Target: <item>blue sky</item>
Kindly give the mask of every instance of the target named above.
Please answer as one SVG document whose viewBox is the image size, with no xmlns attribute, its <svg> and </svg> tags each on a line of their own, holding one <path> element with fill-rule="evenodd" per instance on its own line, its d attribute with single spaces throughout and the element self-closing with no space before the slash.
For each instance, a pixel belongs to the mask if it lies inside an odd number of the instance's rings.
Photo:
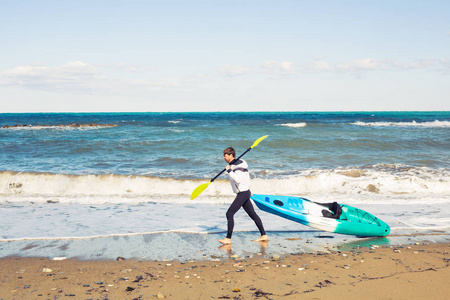
<svg viewBox="0 0 450 300">
<path fill-rule="evenodd" d="M 265 1 L 199 0 L 121 1 L 6 1 L 0 3 L 0 112 L 174 111 L 275 111 L 450 110 L 450 1 L 383 1 Z"/>
</svg>

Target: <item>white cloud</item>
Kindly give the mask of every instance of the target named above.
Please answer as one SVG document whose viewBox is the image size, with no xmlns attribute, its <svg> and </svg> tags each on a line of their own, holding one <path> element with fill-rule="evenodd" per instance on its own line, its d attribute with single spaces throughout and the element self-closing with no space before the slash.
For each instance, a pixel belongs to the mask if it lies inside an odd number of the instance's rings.
<svg viewBox="0 0 450 300">
<path fill-rule="evenodd" d="M 141 71 L 141 67 L 138 65 L 124 63 L 120 63 L 113 66 L 119 71 L 126 72 L 137 73 Z"/>
<path fill-rule="evenodd" d="M 143 80 L 131 80 L 126 82 L 127 87 L 132 87 L 142 89 L 154 91 L 160 90 L 164 90 L 176 88 L 180 87 L 176 84 L 172 82 L 164 81 Z"/>
<path fill-rule="evenodd" d="M 423 59 L 422 60 L 418 60 L 410 63 L 403 63 L 396 61 L 391 61 L 386 63 L 387 67 L 393 68 L 395 70 L 408 70 L 423 69 L 434 66 L 437 62 L 435 60 Z"/>
<path fill-rule="evenodd" d="M 342 71 L 366 71 L 373 70 L 377 69 L 380 65 L 379 63 L 369 58 L 365 58 L 367 59 L 363 59 L 355 60 L 351 62 L 342 64 L 338 64 L 336 67 L 337 70 Z"/>
<path fill-rule="evenodd" d="M 149 69 L 145 68 L 140 65 L 134 65 L 125 63 L 104 65 L 93 65 L 80 61 L 75 61 L 64 64 L 51 66 L 43 64 L 35 64 L 23 65 L 0 71 L 0 86 L 55 92 L 59 92 L 76 94 L 83 93 L 112 95 L 110 94 L 128 95 L 140 97 L 147 97 L 155 91 L 164 92 L 181 92 L 201 90 L 205 87 L 205 79 L 194 75 L 189 77 L 171 78 L 153 78 L 155 74 L 148 74 Z M 360 75 L 367 72 L 378 71 L 388 72 L 397 71 L 403 72 L 425 70 L 450 72 L 450 62 L 447 58 L 435 59 L 425 59 L 407 62 L 403 62 L 391 60 L 377 60 L 370 58 L 358 59 L 347 62 L 340 62 L 331 63 L 322 58 L 317 59 L 306 63 L 297 62 L 269 60 L 262 64 L 262 70 L 272 78 L 285 78 L 294 76 L 301 72 L 305 74 L 311 73 L 328 74 L 355 74 Z M 250 73 L 250 67 L 238 65 L 228 65 L 219 69 L 221 75 L 231 77 L 244 75 Z"/>
<path fill-rule="evenodd" d="M 436 65 L 438 61 L 445 66 L 445 60 L 437 60 L 423 59 L 405 63 L 404 62 L 389 60 L 381 60 L 379 61 L 369 58 L 359 59 L 347 62 L 332 64 L 325 61 L 314 61 L 310 63 L 303 64 L 301 70 L 304 72 L 311 72 L 330 73 L 343 72 L 351 74 L 353 73 L 360 74 L 363 72 L 376 71 L 404 71 L 428 69 Z"/>
<path fill-rule="evenodd" d="M 91 65 L 84 63 L 80 61 L 73 61 L 75 62 L 70 62 L 61 66 L 59 71 L 75 74 L 91 74 L 98 73 L 97 69 Z"/>
<path fill-rule="evenodd" d="M 434 65 L 435 63 L 435 61 L 433 60 L 427 60 L 423 59 L 425 60 L 421 60 L 411 63 L 411 68 L 414 69 L 420 69 L 427 68 Z"/>
<path fill-rule="evenodd" d="M 444 71 L 450 71 L 450 61 L 444 58 L 441 58 L 438 60 L 441 66 L 443 67 Z"/>
<path fill-rule="evenodd" d="M 48 66 L 41 64 L 24 65 L 5 70 L 0 73 L 0 86 L 12 86 L 21 87 L 29 89 L 66 92 L 75 93 L 98 93 L 109 94 L 119 92 L 119 93 L 134 94 L 139 91 L 160 90 L 177 88 L 177 85 L 171 82 L 145 79 L 138 80 L 121 77 L 117 78 L 107 77 L 101 68 L 79 61 L 69 62 L 69 63 L 57 66 Z M 131 65 L 119 64 L 114 66 L 115 69 L 123 73 L 130 72 L 138 72 L 138 68 Z"/>
<path fill-rule="evenodd" d="M 280 62 L 273 60 L 269 60 L 271 61 L 266 61 L 263 65 L 264 71 L 272 76 L 278 77 L 279 76 L 285 76 L 295 74 L 297 71 L 297 69 L 292 62 Z"/>
<path fill-rule="evenodd" d="M 85 90 L 94 88 L 94 84 L 101 77 L 98 69 L 91 65 L 79 61 L 75 61 L 62 65 L 54 67 L 50 67 L 40 64 L 36 64 L 20 66 L 10 69 L 4 70 L 0 75 L 0 85 L 7 86 L 18 86 L 28 88 L 41 89 L 45 90 L 49 89 L 54 90 L 63 90 L 77 87 Z"/>
<path fill-rule="evenodd" d="M 332 70 L 332 66 L 328 63 L 323 61 L 315 61 L 310 65 L 311 69 L 321 71 L 330 71 Z"/>
<path fill-rule="evenodd" d="M 247 67 L 234 65 L 230 65 L 223 67 L 219 70 L 221 74 L 225 76 L 232 77 L 236 76 L 243 75 L 249 72 L 251 70 Z"/>
</svg>

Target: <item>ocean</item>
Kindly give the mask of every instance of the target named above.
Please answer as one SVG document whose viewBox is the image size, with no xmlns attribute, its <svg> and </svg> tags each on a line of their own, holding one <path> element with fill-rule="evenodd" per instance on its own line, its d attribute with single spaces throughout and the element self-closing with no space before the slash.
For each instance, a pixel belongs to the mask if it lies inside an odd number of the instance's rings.
<svg viewBox="0 0 450 300">
<path fill-rule="evenodd" d="M 317 202 L 337 202 L 365 209 L 391 225 L 391 236 L 432 235 L 449 235 L 450 229 L 450 112 L 235 112 L 187 113 L 0 113 L 0 242 L 70 238 L 85 238 L 175 232 L 188 234 L 223 233 L 226 229 L 225 212 L 234 197 L 226 175 L 222 175 L 194 200 L 190 200 L 190 194 L 199 185 L 207 182 L 225 167 L 222 150 L 233 145 L 238 156 L 264 135 L 269 136 L 243 157 L 250 166 L 252 193 L 301 196 Z M 257 210 L 268 232 L 307 232 L 312 228 Z M 235 232 L 257 232 L 254 224 L 241 210 L 235 217 Z"/>
</svg>

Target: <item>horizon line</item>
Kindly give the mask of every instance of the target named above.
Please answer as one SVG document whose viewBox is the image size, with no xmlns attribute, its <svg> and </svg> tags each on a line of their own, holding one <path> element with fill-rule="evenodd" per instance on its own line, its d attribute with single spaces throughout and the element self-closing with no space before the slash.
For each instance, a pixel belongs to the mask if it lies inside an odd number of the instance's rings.
<svg viewBox="0 0 450 300">
<path fill-rule="evenodd" d="M 257 111 L 259 110 L 251 111 L 241 111 L 235 110 L 237 111 L 38 111 L 34 112 L 30 111 L 18 112 L 0 112 L 0 114 L 33 114 L 46 113 L 50 114 L 52 113 L 56 114 L 61 113 L 71 114 L 84 113 L 88 114 L 115 113 L 119 114 L 124 113 L 350 113 L 361 112 L 359 113 L 368 112 L 366 113 L 375 112 L 450 112 L 450 110 L 303 110 L 305 111 L 297 110 L 287 110 L 285 111 L 281 110 L 277 110 Z"/>
</svg>

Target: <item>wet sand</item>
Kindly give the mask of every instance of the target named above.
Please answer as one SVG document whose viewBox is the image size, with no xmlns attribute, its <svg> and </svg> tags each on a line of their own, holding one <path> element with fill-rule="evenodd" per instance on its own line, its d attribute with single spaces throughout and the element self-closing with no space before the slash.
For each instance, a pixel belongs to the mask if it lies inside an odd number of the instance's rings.
<svg viewBox="0 0 450 300">
<path fill-rule="evenodd" d="M 450 241 L 450 235 L 446 232 L 406 233 L 382 237 L 362 238 L 314 230 L 280 232 L 268 231 L 270 241 L 268 247 L 251 241 L 259 237 L 259 233 L 254 231 L 234 232 L 232 249 L 228 251 L 223 250 L 217 240 L 225 237 L 225 232 L 209 233 L 166 232 L 144 234 L 129 234 L 97 237 L 75 238 L 55 238 L 0 240 L 0 257 L 16 256 L 25 257 L 43 257 L 52 258 L 56 256 L 86 260 L 114 260 L 119 256 L 129 259 L 158 261 L 171 260 L 187 261 L 192 260 L 203 260 L 211 257 L 228 258 L 234 255 L 245 258 L 258 255 L 269 258 L 275 255 L 327 252 L 331 250 L 350 250 L 356 247 L 385 246 L 404 244 L 423 244 L 446 243 Z"/>
<path fill-rule="evenodd" d="M 201 299 L 400 299 L 447 299 L 450 292 L 449 280 L 450 276 L 450 243 L 432 244 L 392 245 L 365 247 L 357 247 L 344 251 L 333 250 L 311 254 L 290 254 L 266 256 L 260 253 L 250 257 L 242 257 L 232 254 L 232 250 L 225 247 L 220 251 L 229 252 L 231 256 L 221 257 L 212 256 L 204 259 L 187 261 L 169 260 L 152 261 L 131 259 L 105 260 L 79 260 L 75 259 L 53 260 L 49 258 L 11 257 L 0 258 L 0 299 Z"/>
</svg>

